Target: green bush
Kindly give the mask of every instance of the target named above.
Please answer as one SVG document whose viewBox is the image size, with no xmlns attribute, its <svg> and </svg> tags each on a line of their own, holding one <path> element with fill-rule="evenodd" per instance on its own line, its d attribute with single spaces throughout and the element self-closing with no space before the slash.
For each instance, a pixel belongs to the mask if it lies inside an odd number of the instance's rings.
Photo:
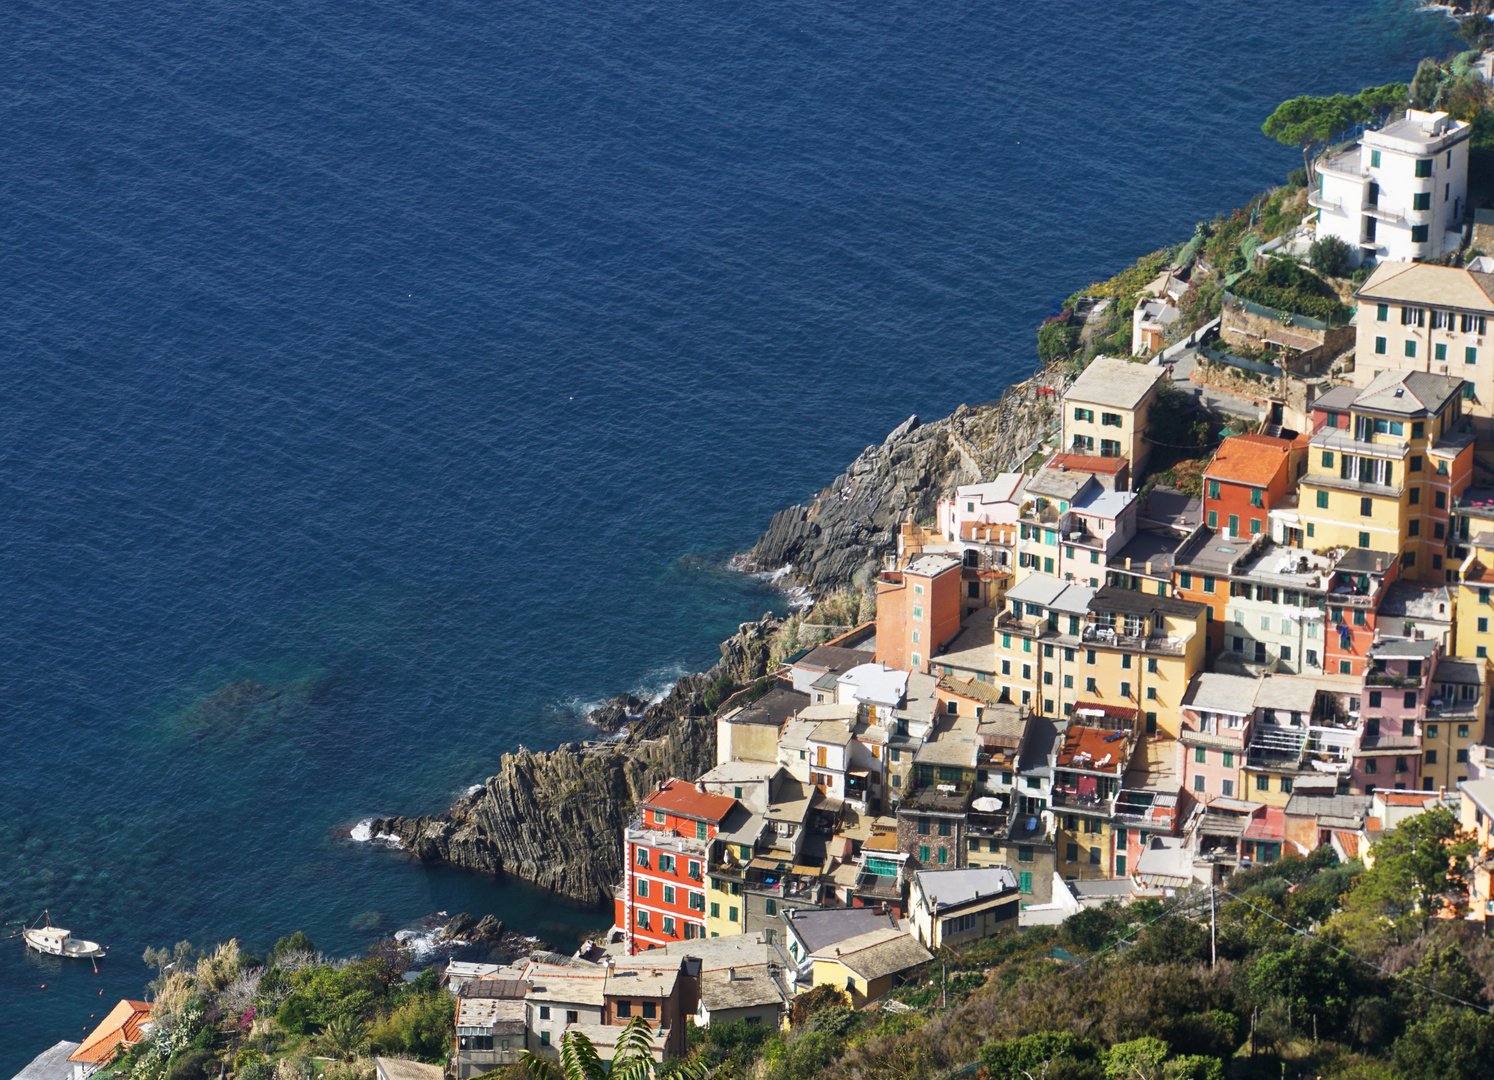
<svg viewBox="0 0 1494 1080">
<path fill-rule="evenodd" d="M 825 1032 L 808 1032 L 788 1045 L 782 1056 L 768 1073 L 767 1080 L 813 1080 L 841 1057 L 844 1047 L 843 1041 Z"/>
<path fill-rule="evenodd" d="M 1352 254 L 1347 243 L 1338 237 L 1330 235 L 1314 240 L 1309 249 L 1308 260 L 1312 268 L 1331 277 L 1344 277 L 1349 271 Z"/>
<path fill-rule="evenodd" d="M 1397 1076 L 1402 1080 L 1494 1080 L 1494 1018 L 1464 1010 L 1441 1015 L 1415 1025 L 1394 1044 L 1393 1061 Z"/>
<path fill-rule="evenodd" d="M 285 1033 L 293 1035 L 306 1035 L 310 1028 L 309 1010 L 306 1001 L 298 993 L 294 993 L 280 1006 L 275 1018 L 277 1024 Z"/>
<path fill-rule="evenodd" d="M 1046 1064 L 1062 1059 L 1081 1061 L 1094 1060 L 1096 1053 L 1093 1044 L 1068 1032 L 1040 1032 L 1017 1039 L 988 1043 L 981 1047 L 978 1060 L 992 1080 L 1023 1080 L 1024 1074 L 1041 1075 Z"/>
<path fill-rule="evenodd" d="M 1175 1058 L 1165 1064 L 1162 1074 L 1164 1080 L 1225 1080 L 1226 1076 L 1222 1062 L 1218 1058 L 1201 1055 L 1188 1055 Z"/>
<path fill-rule="evenodd" d="M 1348 318 L 1349 312 L 1326 283 L 1308 270 L 1287 259 L 1271 259 L 1266 264 L 1238 279 L 1230 289 L 1236 296 L 1276 310 L 1313 318 L 1330 324 L 1341 323 Z"/>
<path fill-rule="evenodd" d="M 370 1031 L 369 1041 L 372 1046 L 387 1053 L 411 1055 L 426 1061 L 440 1061 L 450 1045 L 450 1035 L 455 1013 L 455 998 L 439 990 L 436 994 L 422 995 L 401 1005 Z"/>
</svg>

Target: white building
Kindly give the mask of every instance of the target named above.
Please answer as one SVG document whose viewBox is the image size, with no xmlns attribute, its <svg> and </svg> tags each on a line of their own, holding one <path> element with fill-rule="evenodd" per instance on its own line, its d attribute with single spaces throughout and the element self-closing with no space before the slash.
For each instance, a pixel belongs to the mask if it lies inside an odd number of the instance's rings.
<svg viewBox="0 0 1494 1080">
<path fill-rule="evenodd" d="M 1318 210 L 1317 237 L 1337 236 L 1349 245 L 1355 267 L 1365 260 L 1423 261 L 1437 258 L 1459 245 L 1459 233 L 1467 202 L 1466 185 L 1471 124 L 1451 119 L 1446 113 L 1408 110 L 1405 116 L 1376 131 L 1366 132 L 1356 147 L 1317 164 L 1318 188 L 1308 200 Z"/>
</svg>

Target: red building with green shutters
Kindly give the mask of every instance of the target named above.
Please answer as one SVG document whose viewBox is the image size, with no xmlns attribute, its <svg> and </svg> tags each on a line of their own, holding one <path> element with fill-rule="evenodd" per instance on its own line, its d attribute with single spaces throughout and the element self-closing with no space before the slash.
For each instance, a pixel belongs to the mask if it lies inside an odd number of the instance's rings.
<svg viewBox="0 0 1494 1080">
<path fill-rule="evenodd" d="M 624 829 L 624 867 L 622 888 L 615 901 L 615 924 L 623 929 L 628 956 L 675 942 L 706 937 L 706 875 L 710 849 L 723 821 L 737 804 L 735 799 L 706 792 L 702 787 L 676 778 L 663 783 L 640 804 L 638 817 Z"/>
</svg>

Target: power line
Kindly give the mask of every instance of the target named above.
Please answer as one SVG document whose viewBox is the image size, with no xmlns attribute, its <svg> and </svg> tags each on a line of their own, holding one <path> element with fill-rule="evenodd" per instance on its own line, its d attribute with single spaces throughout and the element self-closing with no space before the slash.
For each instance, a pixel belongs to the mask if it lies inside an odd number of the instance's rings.
<svg viewBox="0 0 1494 1080">
<path fill-rule="evenodd" d="M 1443 998 L 1487 1014 L 1494 1014 L 1494 1010 L 1482 1005 L 1464 1000 L 1419 982 L 1400 972 L 1392 972 L 1312 932 L 1293 925 L 1247 900 L 1220 887 L 1219 891 L 1291 930 L 1296 934 L 1319 941 L 1352 960 L 1376 971 L 1388 978 L 1395 978 Z"/>
</svg>

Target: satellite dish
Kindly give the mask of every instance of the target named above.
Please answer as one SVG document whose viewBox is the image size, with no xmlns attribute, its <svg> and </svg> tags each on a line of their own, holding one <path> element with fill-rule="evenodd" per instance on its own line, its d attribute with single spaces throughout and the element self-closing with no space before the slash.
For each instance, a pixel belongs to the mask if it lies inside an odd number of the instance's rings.
<svg viewBox="0 0 1494 1080">
<path fill-rule="evenodd" d="M 975 810 L 985 812 L 993 812 L 1001 810 L 1002 806 L 1002 800 L 998 797 L 988 796 L 974 799 L 971 805 Z"/>
</svg>

